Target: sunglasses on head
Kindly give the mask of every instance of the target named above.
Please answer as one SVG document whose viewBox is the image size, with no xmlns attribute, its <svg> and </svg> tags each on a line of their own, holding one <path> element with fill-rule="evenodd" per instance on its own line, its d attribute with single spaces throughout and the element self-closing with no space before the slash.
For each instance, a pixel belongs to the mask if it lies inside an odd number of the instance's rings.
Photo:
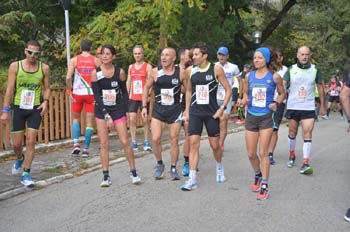
<svg viewBox="0 0 350 232">
<path fill-rule="evenodd" d="M 40 51 L 33 51 L 29 49 L 25 49 L 30 56 L 39 56 L 40 55 Z"/>
</svg>

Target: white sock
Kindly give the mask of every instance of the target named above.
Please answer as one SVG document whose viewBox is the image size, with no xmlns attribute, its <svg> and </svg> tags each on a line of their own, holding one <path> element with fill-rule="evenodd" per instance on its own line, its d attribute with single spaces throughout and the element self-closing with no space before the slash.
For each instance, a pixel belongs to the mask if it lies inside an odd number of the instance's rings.
<svg viewBox="0 0 350 232">
<path fill-rule="evenodd" d="M 196 183 L 196 170 L 190 170 L 189 177 L 190 180 L 194 183 Z"/>
<path fill-rule="evenodd" d="M 306 139 L 304 140 L 303 149 L 303 158 L 305 158 L 310 159 L 311 155 L 312 141 L 310 139 Z"/>
<path fill-rule="evenodd" d="M 292 138 L 288 135 L 288 145 L 289 151 L 295 151 L 296 141 L 296 137 Z"/>
</svg>

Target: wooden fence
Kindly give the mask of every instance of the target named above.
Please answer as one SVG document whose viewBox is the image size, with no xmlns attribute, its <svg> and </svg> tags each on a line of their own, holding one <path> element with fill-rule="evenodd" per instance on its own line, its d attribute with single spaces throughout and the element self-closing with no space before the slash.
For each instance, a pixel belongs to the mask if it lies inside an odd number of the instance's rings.
<svg viewBox="0 0 350 232">
<path fill-rule="evenodd" d="M 37 143 L 43 143 L 47 144 L 51 141 L 60 140 L 64 139 L 71 138 L 71 126 L 70 105 L 69 96 L 65 94 L 65 88 L 55 88 L 51 90 L 51 94 L 49 102 L 48 113 L 43 116 L 42 122 L 38 131 Z M 0 122 L 0 141 L 2 141 L 2 146 L 0 146 L 0 151 L 4 150 L 11 148 L 10 125 L 4 125 Z M 85 110 L 82 111 L 81 118 L 81 135 L 85 134 L 85 127 L 86 123 L 85 116 Z M 0 108 L 2 109 L 3 106 L 4 92 L 0 91 Z M 141 126 L 143 125 L 141 116 L 139 111 L 138 113 L 137 122 L 137 126 Z M 95 134 L 96 132 L 96 126 L 95 128 Z"/>
</svg>

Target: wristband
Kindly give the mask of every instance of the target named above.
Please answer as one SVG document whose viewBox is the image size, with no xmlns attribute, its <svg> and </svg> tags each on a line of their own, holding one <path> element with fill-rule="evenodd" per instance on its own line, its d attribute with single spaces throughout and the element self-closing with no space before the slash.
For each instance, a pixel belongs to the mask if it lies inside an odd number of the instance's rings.
<svg viewBox="0 0 350 232">
<path fill-rule="evenodd" d="M 225 105 L 221 105 L 220 108 L 222 108 L 224 110 L 228 109 L 227 108 Z"/>
<path fill-rule="evenodd" d="M 143 104 L 140 108 L 142 111 L 143 108 L 147 108 L 147 106 L 143 106 Z"/>
<path fill-rule="evenodd" d="M 66 93 L 67 95 L 71 95 L 72 92 L 71 89 L 66 89 Z"/>
<path fill-rule="evenodd" d="M 11 111 L 11 107 L 9 106 L 5 107 L 5 105 L 2 109 L 2 112 L 5 113 L 9 113 Z"/>
</svg>

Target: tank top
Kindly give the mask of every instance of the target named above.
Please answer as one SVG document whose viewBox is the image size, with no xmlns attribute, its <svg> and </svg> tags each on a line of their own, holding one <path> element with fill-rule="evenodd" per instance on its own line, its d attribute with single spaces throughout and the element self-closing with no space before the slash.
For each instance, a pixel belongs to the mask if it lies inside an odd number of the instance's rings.
<svg viewBox="0 0 350 232">
<path fill-rule="evenodd" d="M 157 79 L 154 85 L 155 101 L 155 105 L 162 106 L 171 106 L 176 105 L 180 103 L 181 87 L 180 72 L 180 68 L 175 66 L 175 70 L 174 74 L 170 75 L 166 75 L 163 70 L 162 68 L 158 67 L 158 72 Z"/>
<path fill-rule="evenodd" d="M 26 72 L 23 68 L 22 61 L 18 61 L 18 69 L 16 77 L 16 83 L 15 92 L 14 105 L 18 106 L 22 109 L 26 109 L 30 110 L 34 108 L 34 106 L 40 105 L 42 94 L 42 90 L 44 74 L 42 70 L 42 63 L 40 60 L 38 63 L 38 67 L 36 72 Z"/>
<path fill-rule="evenodd" d="M 296 64 L 291 67 L 289 71 L 290 77 L 290 90 L 287 102 L 287 109 L 296 110 L 315 110 L 315 93 L 314 95 L 317 74 L 317 70 L 313 64 L 307 69 L 300 69 Z"/>
<path fill-rule="evenodd" d="M 250 101 L 248 107 L 248 112 L 254 115 L 259 116 L 264 115 L 271 112 L 269 108 L 269 104 L 273 103 L 274 99 L 274 94 L 276 89 L 276 85 L 273 78 L 273 74 L 269 70 L 263 78 L 256 78 L 256 70 L 251 71 L 248 77 L 248 92 Z"/>
<path fill-rule="evenodd" d="M 99 86 L 100 93 L 97 94 L 101 97 L 101 98 L 104 105 L 107 111 L 107 112 L 114 111 L 126 112 L 126 107 L 123 100 L 123 97 L 121 88 L 122 82 L 119 78 L 120 72 L 120 68 L 116 66 L 115 65 L 115 70 L 113 76 L 110 78 L 104 76 L 100 67 L 97 67 L 96 70 L 97 78 L 97 82 Z"/>
<path fill-rule="evenodd" d="M 209 63 L 208 67 L 204 70 L 200 70 L 198 66 L 193 66 L 190 77 L 192 88 L 190 111 L 189 113 L 193 115 L 199 115 L 210 116 L 214 115 L 219 107 L 217 103 L 217 94 L 218 82 L 215 76 L 215 72 L 214 70 L 215 64 Z"/>
<path fill-rule="evenodd" d="M 142 101 L 142 99 L 143 89 L 146 83 L 147 73 L 147 65 L 148 65 L 145 61 L 142 66 L 138 69 L 136 69 L 135 64 L 132 64 L 129 71 L 131 79 L 131 85 L 129 97 L 131 100 L 138 101 Z"/>
<path fill-rule="evenodd" d="M 77 58 L 77 63 L 75 69 L 74 75 L 73 90 L 73 94 L 80 95 L 93 95 L 93 93 L 91 87 L 91 75 L 92 71 L 96 68 L 95 59 L 95 57 L 91 55 L 87 56 L 78 55 Z"/>
</svg>

